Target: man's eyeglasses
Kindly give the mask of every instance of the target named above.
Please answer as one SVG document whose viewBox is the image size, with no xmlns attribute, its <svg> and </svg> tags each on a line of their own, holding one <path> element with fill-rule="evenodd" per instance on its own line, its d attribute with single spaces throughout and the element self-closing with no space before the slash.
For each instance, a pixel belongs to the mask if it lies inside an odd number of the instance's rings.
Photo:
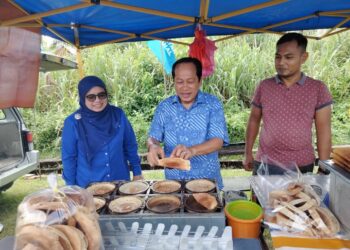
<svg viewBox="0 0 350 250">
<path fill-rule="evenodd" d="M 107 93 L 105 92 L 101 92 L 97 94 L 90 94 L 86 96 L 86 99 L 91 102 L 94 102 L 98 96 L 99 101 L 100 100 L 105 100 L 107 97 Z"/>
</svg>

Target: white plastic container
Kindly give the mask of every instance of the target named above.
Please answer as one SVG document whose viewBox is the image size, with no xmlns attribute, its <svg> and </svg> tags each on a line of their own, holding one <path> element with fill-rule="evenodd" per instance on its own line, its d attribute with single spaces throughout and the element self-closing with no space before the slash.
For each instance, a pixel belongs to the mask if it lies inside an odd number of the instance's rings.
<svg viewBox="0 0 350 250">
<path fill-rule="evenodd" d="M 342 224 L 343 228 L 346 232 L 350 233 L 350 191 L 349 193 L 350 187 L 350 173 L 334 164 L 333 161 L 320 161 L 319 164 L 324 167 L 330 171 L 330 189 L 329 193 L 330 209 Z"/>
<path fill-rule="evenodd" d="M 106 250 L 112 250 L 116 249 L 121 250 L 220 250 L 233 249 L 232 232 L 231 227 L 224 227 L 222 235 L 218 234 L 218 227 L 214 226 L 209 229 L 209 232 L 205 232 L 205 226 L 199 226 L 191 230 L 191 225 L 185 225 L 183 230 L 179 230 L 178 225 L 171 225 L 168 231 L 165 230 L 165 224 L 159 223 L 153 230 L 153 226 L 151 223 L 147 223 L 141 228 L 138 222 L 133 222 L 131 227 L 127 227 L 123 222 L 119 222 L 115 227 L 111 222 L 106 222 L 106 227 L 109 228 L 108 232 L 103 237 Z"/>
</svg>

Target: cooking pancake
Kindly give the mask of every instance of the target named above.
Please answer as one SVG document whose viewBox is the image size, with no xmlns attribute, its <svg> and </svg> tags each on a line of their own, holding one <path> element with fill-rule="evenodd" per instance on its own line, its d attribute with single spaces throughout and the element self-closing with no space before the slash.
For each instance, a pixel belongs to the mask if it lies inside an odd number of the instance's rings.
<svg viewBox="0 0 350 250">
<path fill-rule="evenodd" d="M 161 180 L 163 181 L 158 181 L 152 184 L 151 189 L 154 193 L 163 193 L 161 194 L 174 193 L 179 192 L 181 188 L 181 183 L 177 182 L 179 181 L 169 180 Z"/>
<path fill-rule="evenodd" d="M 180 208 L 181 202 L 180 198 L 174 195 L 158 195 L 152 197 L 147 200 L 146 205 L 147 209 L 148 209 L 153 212 L 158 213 L 169 213 L 174 212 Z"/>
<path fill-rule="evenodd" d="M 101 182 L 99 183 L 94 183 L 87 187 L 87 189 L 92 195 L 97 196 L 101 196 L 109 194 L 113 192 L 116 187 L 117 186 L 113 183 L 107 182 Z"/>
<path fill-rule="evenodd" d="M 214 210 L 218 205 L 218 203 L 215 196 L 212 195 L 207 193 L 195 193 L 191 196 L 193 196 L 197 203 L 201 204 L 201 205 L 209 210 Z"/>
<path fill-rule="evenodd" d="M 110 212 L 113 213 L 121 214 L 125 214 L 137 211 L 138 210 L 142 207 L 143 203 L 143 201 L 141 198 L 134 196 L 125 196 L 114 199 L 110 202 L 108 206 Z"/>
<path fill-rule="evenodd" d="M 193 195 L 190 195 L 185 201 L 185 207 L 188 211 L 192 212 L 203 213 L 207 213 L 212 212 L 216 210 L 218 204 L 215 197 L 213 196 L 216 202 L 213 202 L 211 197 L 210 199 L 211 201 L 210 207 L 213 209 L 209 209 L 204 206 L 204 205 L 208 205 L 209 206 L 207 203 L 199 204 L 201 203 L 197 202 Z M 209 195 L 211 194 L 206 194 Z"/>
<path fill-rule="evenodd" d="M 149 185 L 147 182 L 141 181 L 130 181 L 132 182 L 127 182 L 123 184 L 119 187 L 119 193 L 121 194 L 128 195 L 132 195 L 146 193 L 149 187 Z"/>
<path fill-rule="evenodd" d="M 192 180 L 186 183 L 185 186 L 186 190 L 192 193 L 202 193 L 211 192 L 215 189 L 215 185 L 212 181 L 205 179 L 195 179 L 197 180 Z"/>
</svg>

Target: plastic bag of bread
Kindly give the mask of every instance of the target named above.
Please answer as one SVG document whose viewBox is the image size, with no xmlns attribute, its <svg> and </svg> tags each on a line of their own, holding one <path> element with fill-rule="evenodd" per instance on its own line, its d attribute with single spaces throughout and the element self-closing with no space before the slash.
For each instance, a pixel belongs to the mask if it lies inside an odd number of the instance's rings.
<svg viewBox="0 0 350 250">
<path fill-rule="evenodd" d="M 44 250 L 48 249 L 53 250 L 97 250 L 104 249 L 98 219 L 98 215 L 95 211 L 95 207 L 92 195 L 84 189 L 77 186 L 65 186 L 58 189 L 55 176 L 50 175 L 48 179 L 52 188 L 38 191 L 25 197 L 18 207 L 17 212 L 15 247 L 16 250 L 24 249 L 28 250 L 33 249 L 40 250 Z"/>
<path fill-rule="evenodd" d="M 324 238 L 333 237 L 341 230 L 340 225 L 337 219 L 329 209 L 322 203 L 320 198 L 311 186 L 301 181 L 292 181 L 287 183 L 284 188 L 274 190 L 269 193 L 269 203 L 271 210 L 270 216 L 265 216 L 265 221 L 271 223 L 275 224 L 275 227 L 286 231 L 295 233 L 299 235 Z"/>
<path fill-rule="evenodd" d="M 268 163 L 264 162 L 257 172 L 261 184 L 264 194 L 262 195 L 264 203 L 262 205 L 265 209 L 265 223 L 269 224 L 270 228 L 273 228 L 299 235 L 314 237 L 334 237 L 340 230 L 339 222 L 329 209 L 322 203 L 321 198 L 316 192 L 314 188 L 306 180 L 300 172 L 297 166 L 293 163 L 288 166 L 284 166 L 275 162 L 272 165 L 270 159 Z"/>
<path fill-rule="evenodd" d="M 282 164 L 266 156 L 264 156 L 261 161 L 260 165 L 256 172 L 256 175 L 251 178 L 252 186 L 257 197 L 258 197 L 260 205 L 264 208 L 269 206 L 269 193 L 274 190 L 283 189 L 286 183 L 301 178 L 297 168 L 296 164 L 292 162 L 287 165 Z"/>
</svg>

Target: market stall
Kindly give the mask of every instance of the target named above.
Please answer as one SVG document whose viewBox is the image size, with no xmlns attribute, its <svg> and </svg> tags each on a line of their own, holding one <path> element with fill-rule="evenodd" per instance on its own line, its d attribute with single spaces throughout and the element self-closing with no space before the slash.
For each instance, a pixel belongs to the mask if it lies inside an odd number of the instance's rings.
<svg viewBox="0 0 350 250">
<path fill-rule="evenodd" d="M 19 206 L 16 231 L 16 238 L 8 237 L 0 241 L 0 249 L 12 249 L 15 238 L 17 242 L 17 249 L 29 245 L 40 246 L 47 243 L 46 239 L 55 239 L 62 236 L 64 244 L 69 245 L 66 241 L 71 243 L 75 242 L 75 238 L 68 238 L 51 229 L 58 230 L 75 228 L 83 233 L 88 241 L 101 238 L 104 245 L 97 249 L 190 249 L 194 247 L 201 249 L 262 249 L 261 244 L 258 239 L 232 239 L 232 229 L 226 226 L 224 210 L 225 200 L 223 193 L 219 191 L 215 181 L 206 179 L 198 179 L 180 182 L 163 180 L 157 181 L 112 182 L 94 183 L 85 189 L 67 186 L 59 188 L 57 193 L 54 189 L 46 189 L 27 196 Z M 98 225 L 93 222 L 97 216 L 89 216 L 92 211 L 92 201 L 94 201 L 98 215 Z M 86 224 L 95 228 L 95 233 L 91 233 Z M 71 218 L 77 219 L 77 224 L 71 224 Z"/>
<path fill-rule="evenodd" d="M 74 45 L 78 50 L 108 43 L 143 41 L 151 39 L 163 40 L 194 35 L 194 26 L 200 23 L 209 35 L 228 35 L 217 40 L 218 41 L 244 34 L 269 32 L 268 33 L 281 34 L 285 31 L 300 29 L 309 29 L 330 28 L 319 37 L 308 37 L 317 39 L 348 30 L 350 25 L 349 16 L 349 3 L 345 1 L 255 1 L 251 2 L 239 1 L 234 5 L 225 1 L 171 1 L 171 4 L 159 1 L 105 1 L 18 1 L 7 1 L 20 12 L 20 16 L 1 19 L 1 28 L 16 28 L 21 27 L 40 28 L 41 33 Z M 164 201 L 153 203 L 155 207 L 168 208 L 172 204 L 178 205 L 175 209 L 161 213 L 149 204 L 149 200 L 157 196 L 151 188 L 152 182 L 146 182 L 147 188 L 141 193 L 126 193 L 120 190 L 122 183 L 117 183 L 109 194 L 102 194 L 106 204 L 100 208 L 99 225 L 102 231 L 102 237 L 107 237 L 107 248 L 116 246 L 121 243 L 115 238 L 116 234 L 125 233 L 130 237 L 129 244 L 135 243 L 136 236 L 150 236 L 151 229 L 147 225 L 156 222 L 151 228 L 164 237 L 161 224 L 168 228 L 167 233 L 171 240 L 176 240 L 176 233 L 179 228 L 179 234 L 186 232 L 186 224 L 196 229 L 203 225 L 208 227 L 203 239 L 200 231 L 193 231 L 193 237 L 184 237 L 187 241 L 200 239 L 209 241 L 220 249 L 222 241 L 223 248 L 239 246 L 239 242 L 230 238 L 225 237 L 226 220 L 223 209 L 227 201 L 221 194 L 214 183 L 215 188 L 206 192 L 216 201 L 217 205 L 212 210 L 201 204 L 202 211 L 197 211 L 198 205 L 189 208 L 188 201 L 192 199 L 192 205 L 198 202 L 192 191 L 186 189 L 187 183 L 180 183 L 181 188 Z M 131 204 L 140 204 L 138 208 L 127 213 L 115 212 L 109 205 L 112 201 L 132 194 L 138 197 Z M 274 190 L 264 191 L 265 186 L 257 178 L 252 186 L 261 204 L 266 210 L 268 201 L 267 195 Z M 303 215 L 299 215 L 304 222 L 313 219 L 312 226 L 314 231 L 320 227 L 328 228 L 330 225 L 303 211 Z M 322 241 L 319 236 L 333 239 L 335 234 L 342 232 L 343 228 L 318 235 L 312 235 L 311 244 Z M 322 197 L 315 196 L 313 191 L 309 189 L 308 199 L 313 200 L 311 207 L 324 201 L 326 192 L 321 192 Z M 339 179 L 334 171 L 331 175 L 331 210 L 336 191 L 332 191 Z M 275 234 L 275 242 L 282 237 L 280 247 L 290 238 L 295 243 L 295 237 Z M 168 243 L 169 238 L 161 237 L 157 244 Z M 313 176 L 312 181 L 321 186 L 319 177 Z M 332 164 L 324 163 L 331 171 L 335 169 Z M 43 222 L 42 212 L 35 222 Z M 314 234 L 307 224 L 302 224 L 301 229 L 307 228 Z M 32 230 L 28 230 L 21 233 L 29 236 Z M 190 45 L 177 40 L 171 42 Z M 346 214 L 342 221 L 350 220 Z M 44 232 L 36 230 L 37 236 Z M 170 228 L 174 225 L 178 226 L 176 230 Z M 333 211 L 339 217 L 334 206 Z M 97 222 L 93 218 L 89 222 Z M 348 188 L 346 181 L 343 186 Z M 65 224 L 68 219 L 63 218 Z"/>
</svg>

